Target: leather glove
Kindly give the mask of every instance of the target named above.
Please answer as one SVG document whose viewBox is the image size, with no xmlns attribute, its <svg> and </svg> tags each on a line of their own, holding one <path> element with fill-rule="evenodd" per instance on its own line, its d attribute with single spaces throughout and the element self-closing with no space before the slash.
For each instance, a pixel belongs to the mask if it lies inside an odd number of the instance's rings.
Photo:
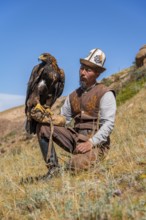
<svg viewBox="0 0 146 220">
<path fill-rule="evenodd" d="M 40 123 L 50 123 L 51 117 L 50 119 L 50 114 L 47 113 L 49 112 L 44 109 L 43 108 L 43 112 L 42 109 L 34 107 L 34 108 L 31 109 L 31 118 L 32 118 L 36 121 Z"/>
<path fill-rule="evenodd" d="M 66 118 L 64 116 L 60 115 L 53 115 L 52 117 L 52 121 L 54 125 L 64 127 L 66 123 Z"/>
<path fill-rule="evenodd" d="M 48 112 L 43 112 L 37 109 L 36 111 L 36 109 L 32 109 L 31 112 L 31 117 L 36 121 L 40 123 L 46 123 L 50 124 L 50 123 L 52 119 L 53 124 L 57 126 L 61 126 L 61 127 L 65 126 L 66 122 L 66 118 L 64 116 L 58 115 L 48 115 Z"/>
</svg>

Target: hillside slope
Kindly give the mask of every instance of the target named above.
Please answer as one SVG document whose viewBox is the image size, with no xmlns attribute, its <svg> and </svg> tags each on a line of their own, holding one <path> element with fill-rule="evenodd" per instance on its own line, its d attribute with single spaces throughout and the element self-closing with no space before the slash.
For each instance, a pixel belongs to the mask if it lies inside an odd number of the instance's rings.
<svg viewBox="0 0 146 220">
<path fill-rule="evenodd" d="M 104 220 L 142 220 L 146 219 L 146 132 L 146 100 L 145 96 L 146 92 L 146 84 L 143 76 L 139 79 L 143 81 L 140 84 L 138 79 L 134 81 L 134 87 L 129 87 L 136 90 L 135 94 L 121 101 L 121 103 L 118 107 L 117 112 L 115 127 L 111 137 L 111 150 L 106 158 L 95 167 L 88 172 L 83 172 L 75 176 L 62 170 L 62 174 L 59 178 L 55 178 L 47 182 L 31 182 L 20 184 L 22 179 L 28 178 L 30 176 L 34 177 L 45 174 L 47 171 L 37 141 L 36 136 L 31 137 L 27 137 L 22 126 L 24 121 L 23 108 L 14 109 L 4 113 L 0 120 L 8 119 L 11 125 L 8 130 L 2 129 L 4 133 L 0 140 L 1 157 L 0 164 L 1 169 L 0 182 L 0 219 L 29 219 L 46 220 L 50 219 L 55 220 L 86 220 L 90 219 L 93 220 L 97 219 Z M 59 160 L 62 165 L 69 159 L 70 155 L 62 151 L 56 146 Z M 61 100 L 57 103 L 54 111 L 58 112 L 60 107 L 64 100 L 63 96 Z M 13 124 L 17 119 L 20 123 L 19 131 Z M 124 87 L 129 86 L 130 80 Z M 12 111 L 15 118 L 12 115 Z"/>
<path fill-rule="evenodd" d="M 33 138 L 33 136 L 28 137 L 28 136 L 25 132 L 25 123 L 26 119 L 24 111 L 24 106 L 20 106 L 20 107 L 13 108 L 0 113 L 0 154 L 2 154 L 6 152 L 9 148 L 9 147 L 13 147 L 13 144 L 11 143 L 14 143 L 19 140 L 21 141 L 21 140 L 29 138 Z M 61 97 L 61 98 L 57 100 L 55 104 L 53 105 L 52 110 L 55 114 L 59 114 L 60 108 L 60 107 L 64 101 L 65 97 Z"/>
</svg>

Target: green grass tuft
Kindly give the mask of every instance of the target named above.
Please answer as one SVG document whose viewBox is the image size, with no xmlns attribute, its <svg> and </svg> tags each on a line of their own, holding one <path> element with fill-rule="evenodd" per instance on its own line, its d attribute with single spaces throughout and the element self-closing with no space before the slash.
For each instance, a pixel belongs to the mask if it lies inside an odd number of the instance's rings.
<svg viewBox="0 0 146 220">
<path fill-rule="evenodd" d="M 118 106 L 124 103 L 131 98 L 137 94 L 146 84 L 146 77 L 145 77 L 141 79 L 140 80 L 131 82 L 126 85 L 123 89 L 121 89 L 117 96 L 117 104 Z"/>
</svg>

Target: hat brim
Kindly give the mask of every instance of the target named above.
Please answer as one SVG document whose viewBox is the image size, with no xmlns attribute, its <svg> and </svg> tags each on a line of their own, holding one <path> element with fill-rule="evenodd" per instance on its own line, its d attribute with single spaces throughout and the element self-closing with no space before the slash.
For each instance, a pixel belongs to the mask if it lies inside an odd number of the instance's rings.
<svg viewBox="0 0 146 220">
<path fill-rule="evenodd" d="M 104 72 L 106 69 L 106 68 L 99 66 L 89 61 L 84 59 L 80 59 L 80 63 L 88 66 L 95 69 L 100 73 Z"/>
</svg>

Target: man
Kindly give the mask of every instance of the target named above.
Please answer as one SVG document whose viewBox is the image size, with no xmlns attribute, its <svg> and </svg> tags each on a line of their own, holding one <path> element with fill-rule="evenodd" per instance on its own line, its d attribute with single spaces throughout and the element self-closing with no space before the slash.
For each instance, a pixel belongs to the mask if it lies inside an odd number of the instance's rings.
<svg viewBox="0 0 146 220">
<path fill-rule="evenodd" d="M 109 137 L 113 129 L 114 125 L 116 110 L 116 103 L 114 91 L 112 91 L 108 88 L 102 84 L 96 82 L 96 80 L 99 76 L 105 69 L 103 66 L 106 58 L 104 53 L 99 49 L 93 49 L 86 58 L 80 60 L 80 64 L 81 64 L 79 72 L 80 74 L 80 87 L 71 93 L 66 99 L 64 104 L 61 109 L 61 116 L 66 118 L 66 124 L 70 123 L 73 118 L 74 122 L 74 126 L 72 127 L 54 126 L 52 137 L 53 141 L 59 145 L 62 148 L 67 151 L 73 154 L 73 155 L 68 164 L 69 168 L 77 171 L 89 169 L 94 163 L 98 162 L 100 158 L 106 154 L 110 147 L 110 139 Z M 48 150 L 49 140 L 51 136 L 51 132 L 50 125 L 46 124 L 39 124 L 37 128 L 37 132 L 40 145 L 42 153 L 46 162 L 49 167 L 49 170 L 46 176 L 48 179 L 58 172 L 58 166 L 59 168 L 58 159 L 52 142 L 51 144 L 51 151 L 50 156 L 46 161 Z"/>
</svg>

